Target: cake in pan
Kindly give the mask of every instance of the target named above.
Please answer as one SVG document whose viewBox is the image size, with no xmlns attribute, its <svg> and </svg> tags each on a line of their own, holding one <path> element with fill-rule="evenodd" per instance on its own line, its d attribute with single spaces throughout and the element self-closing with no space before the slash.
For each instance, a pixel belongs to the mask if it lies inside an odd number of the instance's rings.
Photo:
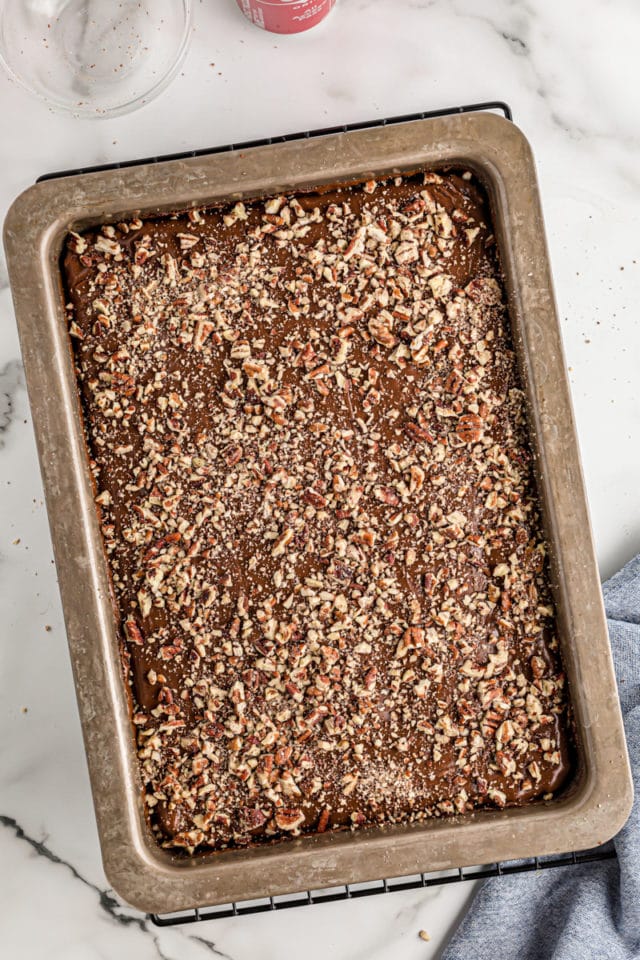
<svg viewBox="0 0 640 960">
<path fill-rule="evenodd" d="M 159 844 L 193 853 L 377 823 L 405 823 L 548 798 L 564 784 L 571 767 L 568 707 L 548 583 L 547 561 L 525 412 L 487 197 L 470 172 L 441 170 L 110 225 L 68 237 L 63 266 L 80 401 L 113 595 L 148 818 Z"/>
</svg>

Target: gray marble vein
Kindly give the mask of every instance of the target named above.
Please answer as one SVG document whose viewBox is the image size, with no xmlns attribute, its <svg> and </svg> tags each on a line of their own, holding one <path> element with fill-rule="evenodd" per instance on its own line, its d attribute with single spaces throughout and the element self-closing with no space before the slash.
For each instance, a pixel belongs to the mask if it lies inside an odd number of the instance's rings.
<svg viewBox="0 0 640 960">
<path fill-rule="evenodd" d="M 225 960 L 233 960 L 228 954 L 222 952 L 211 942 L 199 936 L 190 936 L 188 939 L 199 944 L 210 953 L 215 956 L 221 957 Z"/>
<path fill-rule="evenodd" d="M 99 906 L 110 920 L 121 926 L 135 928 L 152 938 L 159 960 L 180 960 L 179 956 L 172 956 L 164 952 L 160 940 L 160 935 L 147 918 L 124 913 L 125 908 L 120 904 L 109 890 L 103 889 L 85 878 L 71 863 L 63 859 L 48 847 L 44 842 L 29 836 L 13 817 L 0 814 L 0 825 L 11 831 L 17 839 L 27 843 L 37 855 L 53 864 L 64 867 L 74 878 L 97 894 Z M 193 942 L 205 949 L 210 954 L 228 960 L 232 960 L 229 954 L 222 952 L 211 942 L 202 937 L 186 935 L 179 927 L 176 931 L 186 940 Z"/>
<path fill-rule="evenodd" d="M 44 858 L 54 864 L 65 867 L 75 879 L 96 892 L 99 898 L 99 905 L 112 920 L 124 926 L 135 926 L 147 933 L 146 922 L 143 918 L 122 914 L 120 905 L 109 891 L 101 889 L 81 875 L 74 866 L 57 855 L 43 842 L 28 835 L 15 819 L 6 815 L 0 815 L 0 824 L 13 832 L 17 839 L 24 841 L 34 850 L 37 855 Z"/>
<path fill-rule="evenodd" d="M 526 42 L 516 35 L 502 31 L 501 36 L 505 40 L 511 44 L 514 52 L 519 55 L 524 55 L 528 52 L 528 48 Z"/>
<path fill-rule="evenodd" d="M 24 387 L 23 369 L 19 360 L 11 360 L 0 369 L 0 451 L 4 446 L 4 436 L 9 429 L 13 421 L 15 406 L 15 394 L 18 389 Z"/>
</svg>

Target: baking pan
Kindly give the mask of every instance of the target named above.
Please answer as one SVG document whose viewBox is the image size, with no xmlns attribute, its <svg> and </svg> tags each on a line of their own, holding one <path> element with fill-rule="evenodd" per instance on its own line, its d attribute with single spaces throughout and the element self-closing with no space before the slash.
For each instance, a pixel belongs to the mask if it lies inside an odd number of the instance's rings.
<svg viewBox="0 0 640 960">
<path fill-rule="evenodd" d="M 578 453 L 531 149 L 521 132 L 507 120 L 485 113 L 423 120 L 243 149 L 221 154 L 78 175 L 39 183 L 17 198 L 5 223 L 5 244 L 38 446 L 106 875 L 118 893 L 137 908 L 158 913 L 367 880 L 587 848 L 608 840 L 625 822 L 632 800 L 632 789 Z M 59 261 L 66 231 L 120 219 L 137 211 L 145 216 L 185 208 L 445 165 L 462 165 L 473 170 L 489 192 L 509 300 L 513 333 L 529 405 L 529 422 L 551 560 L 552 587 L 574 721 L 577 759 L 571 785 L 552 801 L 405 826 L 374 827 L 355 833 L 328 834 L 184 859 L 160 848 L 147 826 L 118 647 L 118 636 L 92 491 L 62 298 Z"/>
</svg>

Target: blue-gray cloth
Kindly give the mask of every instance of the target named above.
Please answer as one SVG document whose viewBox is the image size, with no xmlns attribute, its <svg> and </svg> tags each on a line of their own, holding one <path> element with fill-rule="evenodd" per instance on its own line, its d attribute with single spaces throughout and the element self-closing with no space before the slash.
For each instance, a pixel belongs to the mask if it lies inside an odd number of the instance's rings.
<svg viewBox="0 0 640 960">
<path fill-rule="evenodd" d="M 487 880 L 482 884 L 467 915 L 442 954 L 441 960 L 632 960 L 640 957 L 640 554 L 603 586 L 608 625 L 634 781 L 636 799 L 628 822 L 614 839 L 617 859 Z"/>
</svg>

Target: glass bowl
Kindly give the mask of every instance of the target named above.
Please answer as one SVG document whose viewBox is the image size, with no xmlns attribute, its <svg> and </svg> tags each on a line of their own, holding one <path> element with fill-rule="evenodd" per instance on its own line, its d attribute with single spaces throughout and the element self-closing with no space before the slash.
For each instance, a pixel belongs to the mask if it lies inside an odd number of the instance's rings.
<svg viewBox="0 0 640 960">
<path fill-rule="evenodd" d="M 131 111 L 147 103 L 162 91 L 178 71 L 187 49 L 191 33 L 191 0 L 24 0 L 0 0 L 0 60 L 10 75 L 29 91 L 39 96 L 52 108 L 83 117 L 110 117 Z"/>
</svg>

